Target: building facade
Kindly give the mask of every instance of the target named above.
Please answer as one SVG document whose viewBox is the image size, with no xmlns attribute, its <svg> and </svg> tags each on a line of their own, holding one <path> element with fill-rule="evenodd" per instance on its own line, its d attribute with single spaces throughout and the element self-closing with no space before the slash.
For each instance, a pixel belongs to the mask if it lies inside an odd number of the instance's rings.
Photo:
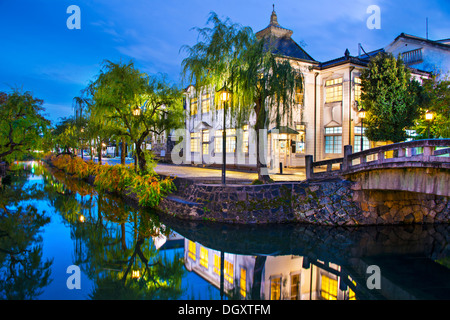
<svg viewBox="0 0 450 320">
<path fill-rule="evenodd" d="M 224 252 L 208 248 L 197 242 L 185 238 L 184 253 L 184 259 L 186 270 L 195 273 L 217 288 L 223 290 L 223 294 L 237 299 L 288 300 L 356 300 L 355 291 L 356 283 L 349 275 L 342 271 L 342 267 L 333 263 L 319 260 L 311 260 L 307 257 L 294 255 L 264 256 L 244 255 Z"/>
<path fill-rule="evenodd" d="M 391 52 L 396 56 L 400 55 L 407 66 L 418 70 L 422 70 L 443 76 L 449 76 L 450 66 L 450 39 L 444 39 L 435 41 L 403 33 L 383 49 L 387 52 Z"/>
<path fill-rule="evenodd" d="M 432 41 L 402 34 L 386 47 L 366 53 L 362 48 L 357 56 L 351 56 L 347 49 L 343 56 L 326 62 L 316 61 L 299 45 L 292 38 L 293 31 L 280 26 L 273 10 L 268 27 L 256 33 L 257 38 L 270 37 L 274 54 L 281 58 L 289 59 L 292 66 L 302 72 L 304 80 L 304 90 L 293 113 L 292 121 L 276 128 L 273 120 L 269 126 L 264 145 L 269 173 L 276 173 L 281 167 L 304 167 L 306 155 L 314 155 L 314 161 L 342 157 L 345 145 L 352 145 L 354 151 L 361 151 L 361 140 L 363 149 L 375 146 L 363 135 L 364 129 L 358 114 L 358 102 L 361 94 L 361 73 L 372 57 L 383 51 L 391 52 L 395 55 L 400 54 L 411 69 L 414 77 L 419 79 L 428 77 L 430 72 L 436 69 L 449 70 L 449 42 L 445 40 Z M 200 165 L 222 164 L 222 147 L 223 109 L 214 105 L 214 90 L 207 90 L 197 93 L 192 86 L 186 89 L 186 127 L 185 162 Z M 227 166 L 240 168 L 256 166 L 256 134 L 253 129 L 255 122 L 255 117 L 250 116 L 249 123 L 239 128 L 233 125 L 233 119 L 226 117 L 226 160 Z"/>
</svg>

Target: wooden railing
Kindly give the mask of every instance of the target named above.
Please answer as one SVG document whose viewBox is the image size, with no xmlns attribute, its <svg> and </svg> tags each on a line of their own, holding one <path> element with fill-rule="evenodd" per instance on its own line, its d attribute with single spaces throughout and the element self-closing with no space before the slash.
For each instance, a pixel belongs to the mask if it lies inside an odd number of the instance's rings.
<svg viewBox="0 0 450 320">
<path fill-rule="evenodd" d="M 359 152 L 352 153 L 352 146 L 348 145 L 344 146 L 344 157 L 314 162 L 313 161 L 313 156 L 309 155 L 305 156 L 306 174 L 307 179 L 315 179 L 336 177 L 355 172 L 386 167 L 425 167 L 427 163 L 435 167 L 450 168 L 450 139 L 425 139 L 391 144 L 373 148 Z M 319 168 L 323 169 L 319 172 L 314 171 Z"/>
</svg>

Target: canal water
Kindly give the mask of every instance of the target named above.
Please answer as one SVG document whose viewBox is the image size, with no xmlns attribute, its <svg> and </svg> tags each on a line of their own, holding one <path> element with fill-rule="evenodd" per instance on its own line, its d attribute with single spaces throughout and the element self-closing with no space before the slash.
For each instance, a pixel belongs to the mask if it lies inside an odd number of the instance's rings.
<svg viewBox="0 0 450 320">
<path fill-rule="evenodd" d="M 435 300 L 450 299 L 450 226 L 446 224 L 438 225 L 378 226 L 346 228 L 292 224 L 268 225 L 236 225 L 186 221 L 168 217 L 151 210 L 144 210 L 111 195 L 99 193 L 90 185 L 36 162 L 25 162 L 15 166 L 14 174 L 3 179 L 0 194 L 0 299 L 42 299 L 61 300 L 110 299 L 217 300 L 221 299 L 302 300 L 328 299 L 333 300 L 412 299 Z"/>
</svg>

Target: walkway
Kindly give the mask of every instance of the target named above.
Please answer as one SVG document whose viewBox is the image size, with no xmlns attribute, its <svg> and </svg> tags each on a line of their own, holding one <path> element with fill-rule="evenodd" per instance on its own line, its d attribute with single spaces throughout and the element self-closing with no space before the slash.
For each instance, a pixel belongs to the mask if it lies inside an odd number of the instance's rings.
<svg viewBox="0 0 450 320">
<path fill-rule="evenodd" d="M 163 175 L 172 176 L 183 178 L 198 179 L 204 181 L 208 181 L 220 183 L 222 172 L 220 168 L 208 168 L 184 165 L 179 165 L 159 163 L 155 169 L 156 173 Z M 287 168 L 283 168 L 283 174 L 271 174 L 270 176 L 275 182 L 288 181 L 301 181 L 306 179 L 305 171 L 303 168 L 297 169 Z M 227 183 L 240 182 L 244 183 L 247 182 L 249 183 L 258 178 L 257 172 L 244 171 L 231 169 L 227 169 L 226 174 Z M 120 158 L 102 158 L 102 163 L 106 162 L 111 165 L 118 164 L 120 163 Z M 133 158 L 127 158 L 125 163 L 130 164 L 134 163 Z M 91 157 L 84 156 L 84 160 L 89 160 Z M 96 157 L 93 161 L 97 161 Z"/>
</svg>

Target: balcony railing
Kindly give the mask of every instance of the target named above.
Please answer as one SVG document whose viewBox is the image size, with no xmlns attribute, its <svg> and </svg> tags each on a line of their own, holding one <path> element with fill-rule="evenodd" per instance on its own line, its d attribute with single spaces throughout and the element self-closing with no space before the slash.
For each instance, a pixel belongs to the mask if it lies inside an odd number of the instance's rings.
<svg viewBox="0 0 450 320">
<path fill-rule="evenodd" d="M 402 53 L 402 58 L 405 64 L 408 65 L 423 62 L 422 51 L 421 47 L 420 49 L 417 49 Z"/>
</svg>

